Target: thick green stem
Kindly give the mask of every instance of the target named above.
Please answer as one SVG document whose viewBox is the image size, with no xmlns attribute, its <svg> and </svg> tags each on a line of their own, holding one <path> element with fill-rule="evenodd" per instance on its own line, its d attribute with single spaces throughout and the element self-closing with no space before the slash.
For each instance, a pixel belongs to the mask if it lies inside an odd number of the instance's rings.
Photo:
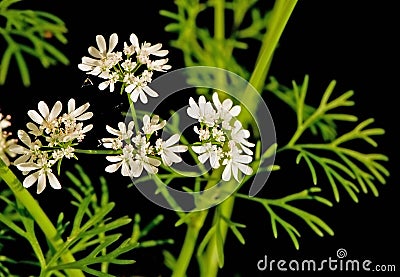
<svg viewBox="0 0 400 277">
<path fill-rule="evenodd" d="M 174 277 L 185 277 L 187 269 L 193 256 L 194 250 L 196 246 L 197 240 L 199 233 L 208 214 L 208 210 L 204 210 L 202 211 L 198 211 L 193 213 L 188 220 L 187 225 L 187 229 L 183 245 L 180 253 L 175 265 L 173 272 L 171 276 Z"/>
<path fill-rule="evenodd" d="M 285 27 L 292 13 L 297 2 L 297 0 L 277 0 L 273 8 L 271 20 L 266 34 L 264 37 L 254 70 L 250 78 L 249 82 L 255 89 L 261 93 L 263 90 L 274 52 Z M 222 238 L 223 242 L 225 242 L 228 229 L 226 222 L 219 218 L 220 222 L 220 232 L 218 239 L 216 234 L 212 237 L 207 249 L 203 260 L 205 269 L 201 269 L 205 272 L 202 276 L 209 277 L 217 276 L 218 270 L 219 268 L 217 256 L 217 245 L 216 240 Z M 248 110 L 239 114 L 239 119 L 242 122 L 252 122 L 252 115 L 247 111 L 255 112 L 257 109 L 258 102 L 250 97 L 254 94 L 249 93 L 246 103 Z M 231 217 L 234 206 L 234 195 L 232 195 L 220 205 L 221 216 L 229 219 Z"/>
<path fill-rule="evenodd" d="M 217 276 L 219 268 L 217 252 L 217 244 L 216 239 L 222 238 L 224 244 L 227 235 L 229 226 L 223 218 L 231 218 L 233 210 L 235 197 L 231 196 L 220 204 L 218 208 L 219 208 L 220 212 L 214 214 L 215 220 L 219 220 L 219 226 L 218 230 L 219 232 L 219 236 L 213 235 L 209 243 L 206 251 L 202 261 L 205 265 L 202 272 L 201 276 L 204 277 Z"/>
<path fill-rule="evenodd" d="M 38 203 L 26 189 L 22 185 L 18 178 L 15 175 L 8 167 L 0 157 L 0 176 L 10 188 L 14 194 L 17 200 L 26 208 L 40 228 L 46 237 L 49 243 L 57 250 L 65 242 L 59 237 L 56 229 L 52 223 Z M 70 263 L 76 261 L 71 253 L 67 251 L 60 257 L 64 263 Z M 80 277 L 84 276 L 81 270 L 69 269 L 65 271 L 68 273 L 68 276 Z"/>
<path fill-rule="evenodd" d="M 174 277 L 185 277 L 187 269 L 192 258 L 193 258 L 198 236 L 200 231 L 207 216 L 209 209 L 194 212 L 188 218 L 185 222 L 187 225 L 187 229 L 183 245 L 171 276 Z M 215 169 L 212 173 L 207 184 L 205 189 L 211 188 L 213 186 L 220 180 L 221 174 L 221 169 Z"/>
</svg>

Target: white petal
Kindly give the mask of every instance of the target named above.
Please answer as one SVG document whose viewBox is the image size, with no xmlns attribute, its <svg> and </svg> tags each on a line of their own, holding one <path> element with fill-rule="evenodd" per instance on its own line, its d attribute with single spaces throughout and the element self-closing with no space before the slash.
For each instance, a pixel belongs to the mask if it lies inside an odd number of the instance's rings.
<svg viewBox="0 0 400 277">
<path fill-rule="evenodd" d="M 86 126 L 82 129 L 83 134 L 84 133 L 85 133 L 89 131 L 93 128 L 93 124 L 90 124 Z"/>
<path fill-rule="evenodd" d="M 47 174 L 47 178 L 48 176 L 50 186 L 54 189 L 61 189 L 61 185 L 57 178 L 52 172 L 48 172 Z"/>
<path fill-rule="evenodd" d="M 130 42 L 131 42 L 133 46 L 138 47 L 139 47 L 139 42 L 137 37 L 133 32 L 130 36 Z"/>
<path fill-rule="evenodd" d="M 223 173 L 222 174 L 222 179 L 225 181 L 229 181 L 231 178 L 231 163 L 230 160 L 224 169 Z"/>
<path fill-rule="evenodd" d="M 106 43 L 104 37 L 101 35 L 97 35 L 96 38 L 97 45 L 101 54 L 107 53 L 106 52 Z"/>
<path fill-rule="evenodd" d="M 44 101 L 40 101 L 38 104 L 38 109 L 41 115 L 45 118 L 49 115 L 49 109 L 47 105 Z"/>
<path fill-rule="evenodd" d="M 96 48 L 92 46 L 91 45 L 88 49 L 89 54 L 96 58 L 101 59 L 102 57 L 102 56 L 99 50 Z"/>
<path fill-rule="evenodd" d="M 118 42 L 118 35 L 115 33 L 114 33 L 110 36 L 109 41 L 109 48 L 108 52 L 112 52 L 116 46 Z"/>
<path fill-rule="evenodd" d="M 188 149 L 188 147 L 184 145 L 178 145 L 170 147 L 168 149 L 173 152 L 186 152 Z"/>
<path fill-rule="evenodd" d="M 37 180 L 39 173 L 37 172 L 34 173 L 26 177 L 23 182 L 23 186 L 26 188 L 28 188 L 34 184 Z"/>
<path fill-rule="evenodd" d="M 145 104 L 149 101 L 148 100 L 146 94 L 142 91 L 144 90 L 140 90 L 139 94 L 141 102 Z"/>
<path fill-rule="evenodd" d="M 38 124 L 42 124 L 43 123 L 43 119 L 37 112 L 33 110 L 29 110 L 28 112 L 28 116 L 35 122 Z"/>
<path fill-rule="evenodd" d="M 130 96 L 131 100 L 135 103 L 137 102 L 139 96 L 139 92 L 137 90 L 133 90 Z M 127 89 L 129 86 L 126 88 L 126 91 L 128 91 Z"/>
<path fill-rule="evenodd" d="M 239 155 L 235 157 L 235 161 L 246 164 L 250 163 L 252 161 L 252 157 L 248 155 Z"/>
<path fill-rule="evenodd" d="M 205 153 L 199 156 L 198 157 L 199 161 L 203 164 L 208 160 L 209 156 L 207 153 Z"/>
<path fill-rule="evenodd" d="M 239 183 L 238 174 L 238 170 L 237 163 L 235 164 L 232 163 L 231 167 L 233 174 L 233 175 L 236 181 L 237 180 Z"/>
<path fill-rule="evenodd" d="M 70 113 L 74 111 L 75 109 L 75 101 L 72 97 L 68 102 L 68 113 Z"/>
<path fill-rule="evenodd" d="M 122 160 L 121 157 L 122 156 L 106 156 L 106 159 L 109 161 L 114 163 L 115 162 L 120 162 Z"/>
<path fill-rule="evenodd" d="M 118 136 L 120 135 L 120 131 L 113 128 L 107 125 L 106 126 L 106 130 L 110 133 L 114 135 Z"/>
<path fill-rule="evenodd" d="M 50 121 L 54 120 L 60 113 L 62 109 L 62 103 L 59 101 L 57 101 L 53 107 L 49 116 L 48 119 Z"/>
<path fill-rule="evenodd" d="M 45 189 L 46 185 L 46 175 L 44 174 L 39 174 L 38 181 L 37 190 L 37 194 L 39 194 Z"/>
<path fill-rule="evenodd" d="M 142 88 L 144 89 L 143 90 L 149 95 L 153 97 L 157 97 L 158 95 L 158 93 L 154 91 L 154 90 L 147 86 L 146 86 Z"/>
<path fill-rule="evenodd" d="M 117 164 L 112 164 L 107 166 L 105 169 L 105 171 L 109 173 L 112 173 L 116 172 L 121 165 L 121 163 L 115 163 Z"/>
<path fill-rule="evenodd" d="M 40 168 L 41 167 L 36 164 L 31 162 L 27 162 L 29 163 L 22 163 L 17 165 L 17 168 L 22 171 L 28 171 L 35 170 Z"/>
<path fill-rule="evenodd" d="M 87 112 L 83 114 L 77 117 L 76 116 L 76 120 L 78 120 L 82 121 L 87 120 L 93 117 L 93 113 L 91 112 Z"/>
<path fill-rule="evenodd" d="M 173 135 L 165 141 L 165 146 L 168 147 L 178 142 L 180 138 L 180 135 L 179 134 L 175 134 Z"/>
<path fill-rule="evenodd" d="M 122 176 L 130 176 L 131 174 L 129 166 L 125 163 L 122 163 L 121 172 Z"/>
<path fill-rule="evenodd" d="M 31 140 L 28 134 L 23 130 L 18 130 L 18 137 L 26 146 L 30 147 L 31 145 Z"/>
<path fill-rule="evenodd" d="M 219 165 L 219 161 L 216 153 L 214 152 L 210 154 L 210 163 L 213 169 L 214 168 L 218 168 L 220 164 Z"/>
<path fill-rule="evenodd" d="M 198 154 L 204 153 L 205 150 L 203 146 L 193 146 L 191 147 L 194 152 Z"/>
<path fill-rule="evenodd" d="M 235 165 L 239 168 L 239 170 L 242 172 L 247 175 L 251 175 L 253 173 L 253 169 L 251 167 L 244 164 L 239 164 L 239 163 Z"/>
<path fill-rule="evenodd" d="M 231 109 L 230 110 L 230 114 L 233 116 L 237 116 L 239 115 L 241 111 L 241 107 L 237 105 L 235 106 Z"/>
</svg>

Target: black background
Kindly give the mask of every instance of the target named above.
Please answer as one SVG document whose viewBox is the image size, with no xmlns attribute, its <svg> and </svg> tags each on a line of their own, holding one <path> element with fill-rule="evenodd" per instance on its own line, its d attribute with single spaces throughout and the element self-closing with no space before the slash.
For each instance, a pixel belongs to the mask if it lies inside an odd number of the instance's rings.
<svg viewBox="0 0 400 277">
<path fill-rule="evenodd" d="M 243 232 L 247 243 L 243 247 L 229 234 L 226 246 L 226 264 L 219 276 L 269 276 L 268 272 L 257 272 L 256 263 L 267 254 L 269 259 L 316 259 L 335 258 L 337 249 L 344 248 L 348 253 L 348 258 L 372 260 L 374 264 L 395 264 L 399 270 L 399 261 L 397 251 L 399 246 L 398 233 L 399 190 L 398 183 L 398 106 L 396 97 L 398 93 L 398 44 L 395 39 L 398 35 L 398 21 L 395 14 L 394 1 L 366 1 L 327 0 L 323 1 L 299 1 L 283 35 L 273 61 L 270 74 L 289 87 L 291 80 L 301 83 L 305 74 L 310 74 L 310 84 L 316 100 L 332 79 L 337 81 L 336 92 L 354 90 L 355 106 L 349 109 L 362 120 L 371 117 L 375 118 L 374 126 L 385 128 L 386 134 L 378 138 L 379 148 L 374 150 L 388 155 L 390 161 L 386 164 L 391 173 L 386 185 L 379 185 L 380 196 L 376 198 L 372 194 L 360 195 L 360 203 L 354 203 L 343 194 L 343 200 L 332 208 L 316 206 L 310 210 L 320 216 L 335 230 L 335 236 L 319 237 L 308 228 L 298 227 L 301 232 L 300 250 L 295 250 L 286 234 L 281 231 L 277 240 L 272 237 L 269 217 L 262 207 L 238 200 L 233 219 L 248 226 Z M 175 9 L 171 1 L 129 1 L 115 0 L 110 3 L 97 1 L 85 1 L 77 4 L 66 1 L 25 1 L 19 6 L 52 12 L 64 20 L 68 29 L 68 45 L 60 45 L 72 63 L 68 66 L 58 65 L 45 70 L 36 60 L 32 60 L 32 85 L 27 88 L 22 86 L 14 64 L 5 85 L 0 88 L 0 107 L 3 114 L 12 114 L 15 128 L 23 128 L 28 109 L 36 109 L 38 100 L 46 100 L 50 106 L 56 101 L 74 97 L 80 102 L 90 101 L 94 110 L 99 114 L 96 120 L 107 124 L 112 120 L 113 108 L 121 102 L 120 98 L 90 87 L 80 88 L 85 76 L 77 67 L 82 56 L 87 55 L 87 47 L 95 44 L 95 36 L 102 33 L 106 38 L 113 32 L 118 33 L 121 41 L 128 40 L 130 33 L 135 32 L 141 40 L 153 43 L 162 42 L 165 48 L 170 50 L 170 63 L 175 69 L 183 66 L 179 50 L 169 46 L 168 41 L 175 38 L 174 34 L 166 33 L 163 28 L 169 20 L 158 15 L 160 9 Z M 111 196 L 117 203 L 118 213 L 132 215 L 137 212 L 141 213 L 144 222 L 149 221 L 155 214 L 164 213 L 166 220 L 152 238 L 175 238 L 176 244 L 166 248 L 177 255 L 184 233 L 184 227 L 172 227 L 176 217 L 174 213 L 160 208 L 149 202 L 133 189 L 126 193 L 127 179 L 109 176 L 112 189 Z M 124 269 L 119 269 L 121 275 L 168 276 L 168 272 L 162 264 L 161 246 L 153 248 L 137 250 L 133 256 L 137 263 L 123 274 Z M 284 175 L 272 176 L 262 192 L 263 196 L 276 195 L 297 191 L 296 186 L 308 186 L 312 183 L 307 171 L 294 170 Z M 267 103 L 275 123 L 278 143 L 284 143 L 293 130 L 294 114 L 275 100 L 267 98 Z M 63 209 L 59 202 L 63 192 L 47 190 L 37 198 L 44 206 L 52 210 L 49 216 L 54 216 Z M 94 158 L 100 167 L 92 168 L 93 157 L 82 157 L 82 164 L 88 172 L 97 173 L 106 163 L 98 157 Z M 277 157 L 277 163 L 292 168 L 295 162 L 292 156 Z M 254 58 L 246 53 L 238 53 L 239 57 L 251 66 Z M 197 274 L 193 269 L 188 276 Z"/>
</svg>

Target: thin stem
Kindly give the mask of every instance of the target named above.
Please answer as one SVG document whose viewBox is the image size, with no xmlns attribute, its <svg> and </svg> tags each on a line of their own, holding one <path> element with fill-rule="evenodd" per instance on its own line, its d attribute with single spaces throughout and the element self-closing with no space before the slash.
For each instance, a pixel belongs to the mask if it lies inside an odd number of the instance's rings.
<svg viewBox="0 0 400 277">
<path fill-rule="evenodd" d="M 46 214 L 42 209 L 39 204 L 32 196 L 22 185 L 18 178 L 15 175 L 8 167 L 0 157 L 0 178 L 3 179 L 10 188 L 14 194 L 17 200 L 26 208 L 40 228 L 46 237 L 48 241 L 54 249 L 58 250 L 63 243 L 63 240 L 59 237 L 56 229 Z M 70 263 L 75 261 L 73 255 L 67 250 L 61 257 L 62 261 L 66 263 Z M 68 276 L 85 277 L 81 270 L 75 269 L 66 269 L 67 274 Z"/>
<path fill-rule="evenodd" d="M 92 154 L 105 155 L 109 155 L 120 154 L 123 152 L 120 150 L 95 150 L 79 149 L 75 149 L 74 151 L 75 153 L 86 154 Z"/>
<path fill-rule="evenodd" d="M 131 116 L 133 121 L 134 121 L 134 129 L 135 129 L 137 133 L 141 130 L 139 128 L 138 121 L 136 111 L 134 105 L 134 103 L 130 96 L 130 94 L 127 94 L 128 98 L 129 105 L 130 109 Z"/>
</svg>

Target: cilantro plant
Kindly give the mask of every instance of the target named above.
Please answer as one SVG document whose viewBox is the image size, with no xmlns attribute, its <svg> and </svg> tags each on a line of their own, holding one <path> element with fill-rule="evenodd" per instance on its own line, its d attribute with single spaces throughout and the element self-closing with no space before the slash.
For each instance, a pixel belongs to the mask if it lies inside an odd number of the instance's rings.
<svg viewBox="0 0 400 277">
<path fill-rule="evenodd" d="M 164 43 L 151 43 L 141 39 L 133 32 L 121 43 L 118 33 L 112 33 L 108 38 L 99 33 L 77 67 L 99 90 L 124 96 L 129 109 L 115 126 L 103 126 L 109 135 L 98 140 L 99 144 L 89 148 L 83 143 L 96 127 L 90 122 L 94 114 L 90 109 L 90 102 L 78 105 L 79 99 L 71 97 L 67 103 L 57 101 L 51 106 L 43 100 L 26 112 L 30 122 L 14 136 L 8 129 L 12 123 L 12 116 L 0 114 L 0 178 L 1 182 L 0 251 L 13 239 L 24 239 L 34 254 L 24 261 L 34 275 L 42 276 L 114 276 L 113 266 L 127 266 L 135 262 L 129 254 L 142 248 L 176 243 L 180 248 L 177 254 L 163 248 L 164 264 L 173 277 L 187 276 L 193 264 L 201 277 L 215 277 L 225 264 L 225 246 L 230 232 L 243 245 L 247 239 L 241 231 L 247 225 L 234 220 L 234 207 L 241 205 L 240 200 L 258 203 L 262 213 L 257 213 L 261 220 L 269 221 L 273 235 L 287 234 L 296 250 L 300 247 L 300 237 L 303 232 L 334 236 L 334 230 L 313 208 L 320 206 L 332 207 L 346 197 L 355 202 L 360 201 L 362 192 L 379 196 L 379 185 L 386 183 L 389 172 L 385 164 L 389 158 L 383 153 L 376 152 L 377 138 L 386 132 L 375 125 L 373 118 L 361 119 L 351 112 L 353 90 L 339 92 L 335 90 L 336 80 L 331 81 L 323 92 L 308 91 L 312 76 L 306 74 L 300 82 L 294 80 L 290 85 L 281 84 L 269 71 L 275 50 L 296 5 L 296 0 L 275 0 L 272 6 L 265 7 L 256 0 L 242 0 L 174 1 L 174 9 L 160 11 L 160 15 L 171 21 L 164 28 L 176 37 L 169 44 L 181 52 L 187 70 L 177 72 L 188 74 L 185 84 L 193 89 L 181 114 L 178 107 L 169 107 L 172 117 L 164 118 L 150 108 L 153 103 L 163 104 L 163 81 L 171 78 L 173 85 L 179 83 L 172 70 L 175 61 L 169 59 Z M 101 174 L 93 181 L 79 161 L 80 155 L 94 155 L 103 157 L 107 164 L 102 170 L 108 174 L 119 174 L 137 188 L 156 204 L 175 212 L 175 227 L 186 225 L 186 235 L 178 241 L 167 238 L 147 239 L 147 234 L 165 218 L 161 214 L 143 228 L 139 209 L 133 218 L 125 215 L 111 216 L 117 203 L 110 198 L 110 182 Z M 259 193 L 262 187 L 254 180 L 266 182 L 269 177 L 288 168 L 274 163 L 274 158 L 288 152 L 293 153 L 295 164 L 310 173 L 307 188 L 293 186 L 293 191 L 278 198 L 264 196 Z M 294 129 L 290 138 L 283 142 L 262 137 L 269 120 L 256 114 L 263 114 L 264 95 L 274 96 L 293 112 Z M 15 40 L 7 40 L 9 46 L 3 56 L 0 75 L 4 84 L 11 55 L 15 55 L 25 85 L 29 85 L 28 64 L 24 63 L 22 52 L 37 56 L 45 64 L 56 59 L 66 62 L 64 56 L 42 40 L 33 49 Z M 61 210 L 55 222 L 51 221 L 47 211 L 42 208 L 31 192 L 33 184 L 37 195 L 48 189 L 69 197 L 73 213 L 67 215 Z M 44 16 L 53 21 L 42 28 L 63 39 L 63 22 L 52 14 L 21 11 L 20 16 L 34 16 L 30 25 L 24 25 L 31 40 L 36 41 L 38 20 Z M 7 26 L 1 30 L 4 38 L 11 38 L 18 26 L 9 7 L 16 1 L 2 0 L 0 10 L 7 17 Z M 14 276 L 11 269 L 20 258 L 0 252 L 0 276 Z M 238 50 L 258 52 L 254 66 L 243 65 L 235 56 Z M 358 148 L 360 140 L 373 148 L 370 152 Z M 316 104 L 308 100 L 313 92 L 320 96 Z M 182 130 L 181 122 L 190 122 L 188 130 Z M 76 159 L 74 169 L 68 169 L 69 161 Z M 209 19 L 205 25 L 201 18 L 205 13 Z M 338 128 L 343 124 L 350 125 L 349 129 Z M 292 219 L 300 219 L 300 225 Z"/>
</svg>

